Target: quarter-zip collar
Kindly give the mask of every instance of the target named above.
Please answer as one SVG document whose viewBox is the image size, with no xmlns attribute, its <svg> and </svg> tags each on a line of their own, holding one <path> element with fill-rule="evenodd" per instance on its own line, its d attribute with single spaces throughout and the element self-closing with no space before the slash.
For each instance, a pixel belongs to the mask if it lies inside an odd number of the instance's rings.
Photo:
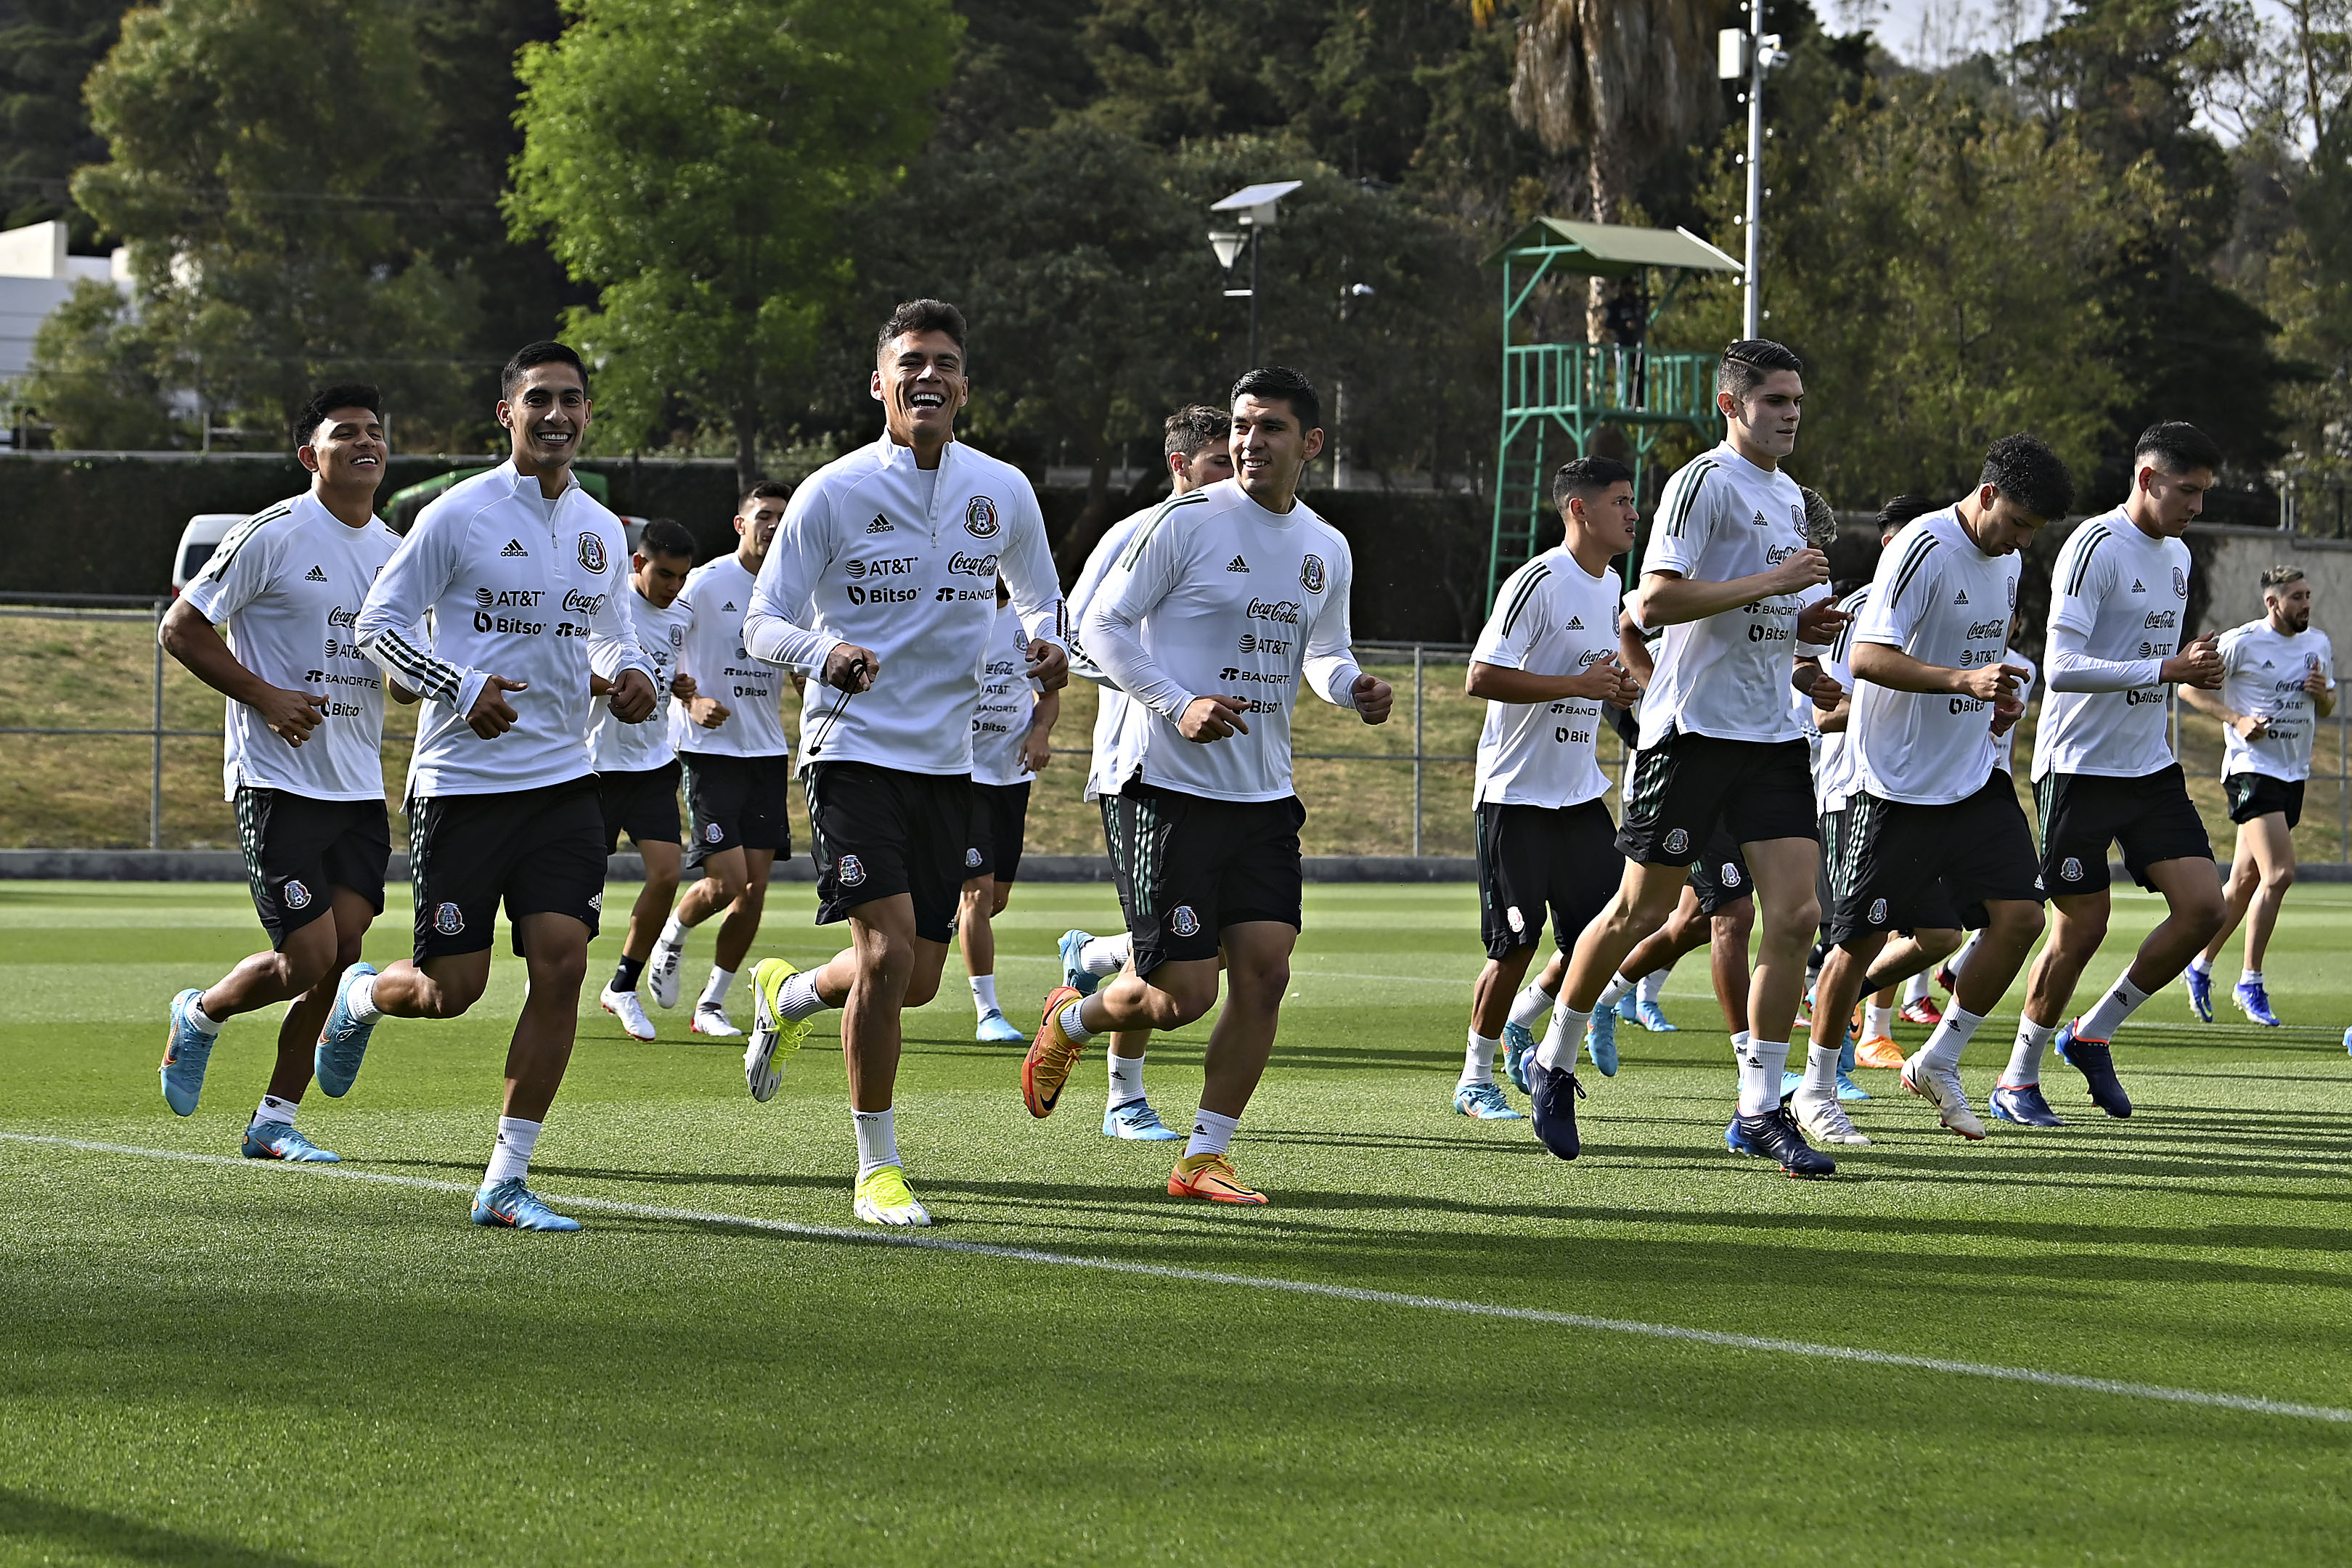
<svg viewBox="0 0 2352 1568">
<path fill-rule="evenodd" d="M 960 443 L 951 437 L 942 448 L 925 521 L 931 539 L 936 543 L 940 531 L 940 509 L 942 500 L 958 481 L 951 477 L 961 469 Z M 877 443 L 883 467 L 892 469 L 902 469 L 910 475 L 920 472 L 914 449 L 893 440 L 886 431 Z"/>
</svg>

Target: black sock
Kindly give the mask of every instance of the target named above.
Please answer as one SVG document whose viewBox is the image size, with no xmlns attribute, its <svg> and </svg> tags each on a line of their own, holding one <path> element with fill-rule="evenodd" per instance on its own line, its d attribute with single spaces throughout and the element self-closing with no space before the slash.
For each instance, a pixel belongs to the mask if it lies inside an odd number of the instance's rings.
<svg viewBox="0 0 2352 1568">
<path fill-rule="evenodd" d="M 635 992 L 647 961 L 624 956 L 619 959 L 611 988 L 616 992 Z"/>
</svg>

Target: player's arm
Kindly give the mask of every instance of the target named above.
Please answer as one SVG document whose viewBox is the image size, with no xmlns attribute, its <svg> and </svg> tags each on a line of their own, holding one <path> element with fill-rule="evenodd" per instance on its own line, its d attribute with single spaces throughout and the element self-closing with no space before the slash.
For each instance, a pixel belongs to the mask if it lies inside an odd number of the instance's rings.
<svg viewBox="0 0 2352 1568">
<path fill-rule="evenodd" d="M 203 586 L 221 591 L 206 595 L 202 609 L 192 591 L 172 604 L 159 626 L 158 638 L 163 648 L 208 686 L 254 710 L 288 745 L 299 747 L 322 720 L 328 704 L 324 695 L 277 687 L 245 668 L 215 628 L 208 607 L 232 600 L 229 609 L 218 611 L 224 617 L 250 598 L 239 588 L 240 571 L 250 572 L 264 552 L 249 542 L 221 580 Z"/>
<path fill-rule="evenodd" d="M 1633 615 L 1621 613 L 1619 619 L 1619 638 L 1620 658 L 1624 668 L 1642 689 L 1645 689 L 1654 677 L 1654 658 L 1652 647 L 1640 624 Z"/>
<path fill-rule="evenodd" d="M 1046 691 L 1054 691 L 1066 684 L 1069 673 L 1068 636 L 1060 586 L 1034 491 L 1024 483 L 1018 487 L 1013 505 L 1018 515 L 1012 521 L 999 563 L 1016 615 L 1029 637 L 1024 674 Z"/>
<path fill-rule="evenodd" d="M 1038 692 L 1034 700 L 1029 726 L 1020 749 L 1020 763 L 1024 770 L 1034 774 L 1041 772 L 1049 763 L 1052 755 L 1050 737 L 1060 715 L 1061 693 L 1058 689 Z"/>
<path fill-rule="evenodd" d="M 600 528 L 614 584 L 611 591 L 588 600 L 593 607 L 588 614 L 588 652 L 592 680 L 601 676 L 608 685 L 608 707 L 615 718 L 625 723 L 642 723 L 653 715 L 660 697 L 655 684 L 653 661 L 646 655 L 635 628 L 621 564 L 630 559 L 625 534 L 616 525 Z"/>
<path fill-rule="evenodd" d="M 1701 487 L 1696 497 L 1669 494 L 1661 504 L 1661 516 L 1671 520 L 1668 525 L 1654 528 L 1643 562 L 1643 574 L 1632 610 L 1641 626 L 1651 630 L 1705 618 L 1769 597 L 1792 593 L 1829 581 L 1828 561 L 1824 552 L 1807 545 L 1768 571 L 1728 581 L 1709 581 L 1691 576 L 1715 531 L 1724 527 L 1746 527 L 1726 484 L 1709 485 L 1704 471 L 1689 482 Z"/>
<path fill-rule="evenodd" d="M 2336 704 L 2336 684 L 2332 671 L 2332 647 L 2326 654 L 2315 658 L 2303 687 L 2313 697 L 2315 716 L 2324 719 L 2332 716 Z"/>
<path fill-rule="evenodd" d="M 1226 694 L 1197 695 L 1174 679 L 1143 644 L 1140 630 L 1143 620 L 1181 579 L 1187 565 L 1185 550 L 1163 521 L 1131 543 L 1089 602 L 1080 638 L 1116 687 L 1169 720 L 1184 739 L 1205 743 L 1248 732 L 1242 698 Z"/>
<path fill-rule="evenodd" d="M 464 539 L 472 519 L 447 507 L 428 507 L 374 580 L 355 620 L 354 637 L 362 652 L 410 690 L 457 710 L 481 738 L 491 739 L 511 728 L 519 716 L 504 694 L 527 689 L 528 683 L 456 665 L 429 651 L 417 630 L 454 580 Z"/>
<path fill-rule="evenodd" d="M 1391 684 L 1363 671 L 1353 658 L 1350 614 L 1352 552 L 1343 541 L 1339 543 L 1328 574 L 1327 604 L 1315 621 L 1303 650 L 1302 670 L 1305 680 L 1328 703 L 1356 710 L 1367 724 L 1385 723 L 1392 709 L 1393 694 Z"/>
<path fill-rule="evenodd" d="M 743 647 L 753 658 L 850 692 L 868 689 L 881 672 L 878 655 L 810 626 L 815 618 L 814 595 L 834 556 L 835 508 L 826 486 L 804 483 L 794 492 L 757 577 L 743 629 Z"/>
<path fill-rule="evenodd" d="M 2216 690 L 2210 690 L 2190 685 L 2181 685 L 2175 688 L 2181 700 L 2193 709 L 2217 720 L 2247 740 L 2257 739 L 2267 727 L 2267 720 L 2263 716 L 2244 714 L 2228 706 Z"/>
<path fill-rule="evenodd" d="M 1996 702 L 2014 700 L 2026 671 L 2007 664 L 1990 664 L 1969 669 L 1927 663 L 1895 647 L 1865 638 L 1857 637 L 1849 664 L 1858 680 L 1865 680 L 1897 690 L 1928 694 L 1945 694 Z"/>
</svg>

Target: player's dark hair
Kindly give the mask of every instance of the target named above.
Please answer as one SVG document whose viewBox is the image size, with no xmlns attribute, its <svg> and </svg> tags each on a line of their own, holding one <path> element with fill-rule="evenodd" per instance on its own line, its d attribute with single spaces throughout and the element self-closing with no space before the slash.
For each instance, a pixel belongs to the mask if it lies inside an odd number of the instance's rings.
<svg viewBox="0 0 2352 1568">
<path fill-rule="evenodd" d="M 683 557 L 690 561 L 697 552 L 697 542 L 691 532 L 677 521 L 667 518 L 655 518 L 648 522 L 638 540 L 637 552 L 647 556 Z"/>
<path fill-rule="evenodd" d="M 1933 500 L 1926 494 L 1917 492 L 1906 492 L 1890 498 L 1883 503 L 1875 516 L 1881 534 L 1898 529 L 1937 509 Z"/>
<path fill-rule="evenodd" d="M 2046 444 L 2032 435 L 2021 433 L 2000 438 L 1989 448 L 1979 483 L 1993 485 L 1999 492 L 2031 514 L 2050 521 L 2064 517 L 2072 508 L 2075 491 L 2074 478 L 2065 463 Z"/>
<path fill-rule="evenodd" d="M 550 340 L 527 344 L 514 353 L 501 372 L 501 398 L 510 400 L 530 370 L 542 364 L 560 363 L 571 365 L 578 373 L 583 395 L 588 395 L 589 373 L 580 355 L 568 346 Z"/>
<path fill-rule="evenodd" d="M 2260 585 L 2265 594 L 2305 578 L 2305 573 L 2300 567 L 2281 563 L 2261 573 Z"/>
<path fill-rule="evenodd" d="M 756 500 L 764 499 L 788 502 L 793 493 L 792 487 L 777 480 L 761 480 L 751 486 L 740 498 L 736 513 L 738 517 L 744 515 Z"/>
<path fill-rule="evenodd" d="M 2219 469 L 2223 456 L 2217 443 L 2199 427 L 2186 422 L 2171 421 L 2155 424 L 2141 433 L 2134 447 L 2134 466 L 2154 459 L 2155 465 L 2168 474 L 2179 476 L 2200 469 Z"/>
<path fill-rule="evenodd" d="M 966 351 L 967 328 L 964 317 L 954 305 L 938 300 L 926 298 L 902 302 L 891 313 L 878 331 L 876 349 L 877 359 L 898 337 L 909 333 L 942 332 L 951 338 L 961 355 Z"/>
<path fill-rule="evenodd" d="M 327 385 L 313 393 L 295 416 L 290 427 L 296 448 L 311 445 L 314 435 L 330 414 L 341 408 L 363 407 L 382 420 L 382 403 L 378 388 L 371 384 L 350 383 Z"/>
<path fill-rule="evenodd" d="M 1233 385 L 1229 403 L 1249 396 L 1267 401 L 1286 400 L 1298 422 L 1302 433 L 1321 428 L 1319 395 L 1308 379 L 1299 371 L 1281 366 L 1263 366 L 1245 373 Z"/>
<path fill-rule="evenodd" d="M 1783 371 L 1802 373 L 1802 361 L 1786 346 L 1769 340 L 1741 340 L 1726 347 L 1718 366 L 1717 384 L 1719 393 L 1727 393 L 1742 402 L 1773 373 Z"/>
<path fill-rule="evenodd" d="M 1190 405 L 1165 418 L 1163 456 L 1183 456 L 1188 461 L 1207 447 L 1229 440 L 1232 420 L 1229 413 L 1207 405 Z"/>
<path fill-rule="evenodd" d="M 1604 457 L 1577 458 L 1563 464 L 1555 471 L 1552 486 L 1552 500 L 1556 508 L 1564 510 L 1571 495 L 1592 496 L 1620 483 L 1631 484 L 1635 478 L 1633 469 L 1622 462 Z"/>
</svg>

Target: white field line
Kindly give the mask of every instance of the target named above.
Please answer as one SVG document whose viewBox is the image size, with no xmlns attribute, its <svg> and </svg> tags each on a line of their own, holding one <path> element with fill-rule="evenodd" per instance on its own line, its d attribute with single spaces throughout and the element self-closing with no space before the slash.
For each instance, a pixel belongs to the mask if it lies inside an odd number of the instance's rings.
<svg viewBox="0 0 2352 1568">
<path fill-rule="evenodd" d="M 2352 1425 L 2351 1409 L 1914 1354 L 1307 1281 L 1138 1262 L 929 1236 L 921 1232 L 817 1226 L 761 1217 L 577 1195 L 545 1194 L 546 1200 L 562 1207 L 708 1226 L 727 1226 L 807 1240 L 899 1247 L 1320 1298 L 1381 1307 L 1406 1308 L 1832 1361 L 1853 1363 L 2263 1415 Z M 330 1177 L 470 1196 L 475 1188 L 466 1184 L 330 1165 L 285 1165 L 223 1155 L 0 1131 L 0 1142 L 201 1164 L 281 1175 Z"/>
</svg>

